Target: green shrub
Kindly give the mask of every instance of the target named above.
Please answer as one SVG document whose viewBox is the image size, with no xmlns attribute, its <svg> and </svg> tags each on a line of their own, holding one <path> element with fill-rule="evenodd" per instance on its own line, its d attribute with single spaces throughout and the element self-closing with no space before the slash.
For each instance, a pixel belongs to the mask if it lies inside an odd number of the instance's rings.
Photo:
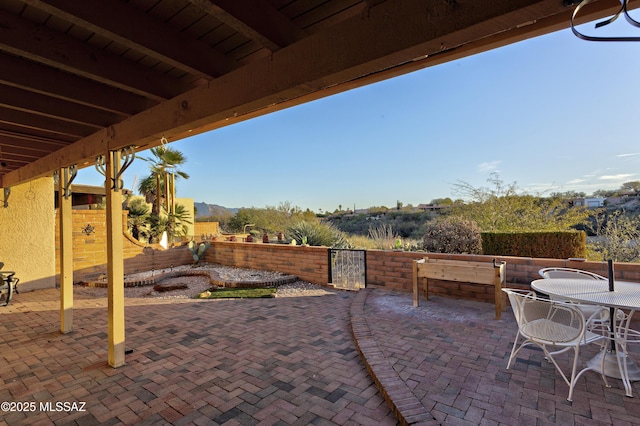
<svg viewBox="0 0 640 426">
<path fill-rule="evenodd" d="M 455 253 L 482 254 L 482 244 L 480 234 L 480 229 L 475 222 L 464 219 L 458 216 L 451 216 L 445 218 L 433 220 L 427 223 L 425 227 L 424 242 L 424 249 L 429 252 L 444 253 Z"/>
<path fill-rule="evenodd" d="M 563 259 L 572 258 L 586 258 L 586 234 L 582 231 L 552 231 L 550 232 L 482 232 L 482 239 L 483 254 L 490 255 Z"/>
</svg>

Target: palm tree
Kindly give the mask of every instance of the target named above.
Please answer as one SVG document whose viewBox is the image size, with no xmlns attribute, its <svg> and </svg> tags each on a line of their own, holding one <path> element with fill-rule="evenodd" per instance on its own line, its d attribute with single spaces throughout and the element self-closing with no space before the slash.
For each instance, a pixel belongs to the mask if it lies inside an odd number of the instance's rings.
<svg viewBox="0 0 640 426">
<path fill-rule="evenodd" d="M 180 151 L 161 145 L 150 150 L 153 157 L 138 157 L 149 163 L 151 174 L 145 178 L 141 180 L 138 186 L 138 191 L 145 196 L 147 202 L 152 203 L 152 210 L 150 220 L 153 229 L 152 234 L 157 234 L 162 226 L 170 232 L 169 238 L 173 241 L 173 230 L 175 229 L 176 215 L 174 200 L 175 196 L 175 180 L 176 176 L 188 179 L 190 175 L 180 170 L 180 166 L 186 162 L 186 158 Z M 160 217 L 163 213 L 167 216 L 163 219 Z M 163 225 L 163 221 L 168 223 Z"/>
<path fill-rule="evenodd" d="M 141 180 L 138 186 L 138 191 L 145 196 L 148 202 L 153 204 L 152 210 L 152 214 L 159 215 L 163 207 L 166 213 L 171 213 L 169 203 L 169 197 L 173 198 L 175 189 L 172 183 L 175 176 L 188 179 L 189 175 L 178 168 L 186 162 L 185 156 L 180 151 L 161 145 L 150 150 L 153 157 L 146 158 L 141 156 L 139 158 L 149 163 L 151 174 L 147 177 Z"/>
<path fill-rule="evenodd" d="M 137 197 L 131 197 L 127 202 L 127 209 L 128 211 L 127 222 L 130 233 L 134 238 L 139 240 L 141 236 L 148 240 L 151 231 L 149 225 L 149 217 L 150 211 L 144 199 Z"/>
</svg>

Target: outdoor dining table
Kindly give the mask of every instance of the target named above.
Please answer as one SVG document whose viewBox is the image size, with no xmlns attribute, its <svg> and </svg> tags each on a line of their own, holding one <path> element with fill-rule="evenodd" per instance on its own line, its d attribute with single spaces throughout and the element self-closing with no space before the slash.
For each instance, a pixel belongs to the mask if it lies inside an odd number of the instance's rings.
<svg viewBox="0 0 640 426">
<path fill-rule="evenodd" d="M 588 365 L 600 372 L 601 357 L 605 355 L 604 371 L 602 371 L 605 375 L 622 380 L 625 387 L 626 396 L 632 397 L 631 381 L 640 381 L 640 369 L 631 358 L 627 356 L 626 346 L 629 333 L 637 337 L 638 333 L 629 329 L 632 316 L 636 310 L 640 310 L 640 283 L 621 281 L 615 281 L 613 291 L 609 291 L 609 282 L 603 280 L 556 278 L 536 279 L 531 284 L 531 288 L 536 291 L 547 295 L 567 299 L 578 303 L 602 306 L 626 311 L 627 316 L 618 323 L 615 314 L 613 328 L 616 332 L 612 334 L 615 343 L 613 351 L 600 351 L 598 355 L 589 361 Z"/>
</svg>

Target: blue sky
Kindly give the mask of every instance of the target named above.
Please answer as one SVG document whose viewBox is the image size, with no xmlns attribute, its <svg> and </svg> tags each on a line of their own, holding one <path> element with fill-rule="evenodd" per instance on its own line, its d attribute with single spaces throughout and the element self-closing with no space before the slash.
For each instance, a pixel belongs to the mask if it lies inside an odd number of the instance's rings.
<svg viewBox="0 0 640 426">
<path fill-rule="evenodd" d="M 287 201 L 293 205 L 317 211 L 378 206 L 394 207 L 397 201 L 415 205 L 443 197 L 460 198 L 453 186 L 462 180 L 476 187 L 485 186 L 491 173 L 496 171 L 505 183 L 515 183 L 530 194 L 575 190 L 589 194 L 598 189 L 616 189 L 626 181 L 640 180 L 640 85 L 635 78 L 640 70 L 640 43 L 600 43 L 583 41 L 565 30 L 371 85 L 172 143 L 171 147 L 183 151 L 188 161 L 183 168 L 192 178 L 177 181 L 178 196 L 227 207 L 263 207 Z M 148 164 L 137 159 L 124 175 L 125 187 L 148 174 Z M 101 184 L 103 178 L 92 168 L 80 170 L 76 183 Z"/>
</svg>

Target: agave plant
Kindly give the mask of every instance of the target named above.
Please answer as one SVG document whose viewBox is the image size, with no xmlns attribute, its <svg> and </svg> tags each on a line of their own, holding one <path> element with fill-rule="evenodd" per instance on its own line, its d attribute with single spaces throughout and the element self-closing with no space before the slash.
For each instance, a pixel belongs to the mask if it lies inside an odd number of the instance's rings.
<svg viewBox="0 0 640 426">
<path fill-rule="evenodd" d="M 327 222 L 317 221 L 299 221 L 287 228 L 287 237 L 298 244 L 305 244 L 313 246 L 324 246 L 338 248 L 348 248 L 348 243 L 342 232 L 340 231 L 331 224 Z"/>
</svg>

